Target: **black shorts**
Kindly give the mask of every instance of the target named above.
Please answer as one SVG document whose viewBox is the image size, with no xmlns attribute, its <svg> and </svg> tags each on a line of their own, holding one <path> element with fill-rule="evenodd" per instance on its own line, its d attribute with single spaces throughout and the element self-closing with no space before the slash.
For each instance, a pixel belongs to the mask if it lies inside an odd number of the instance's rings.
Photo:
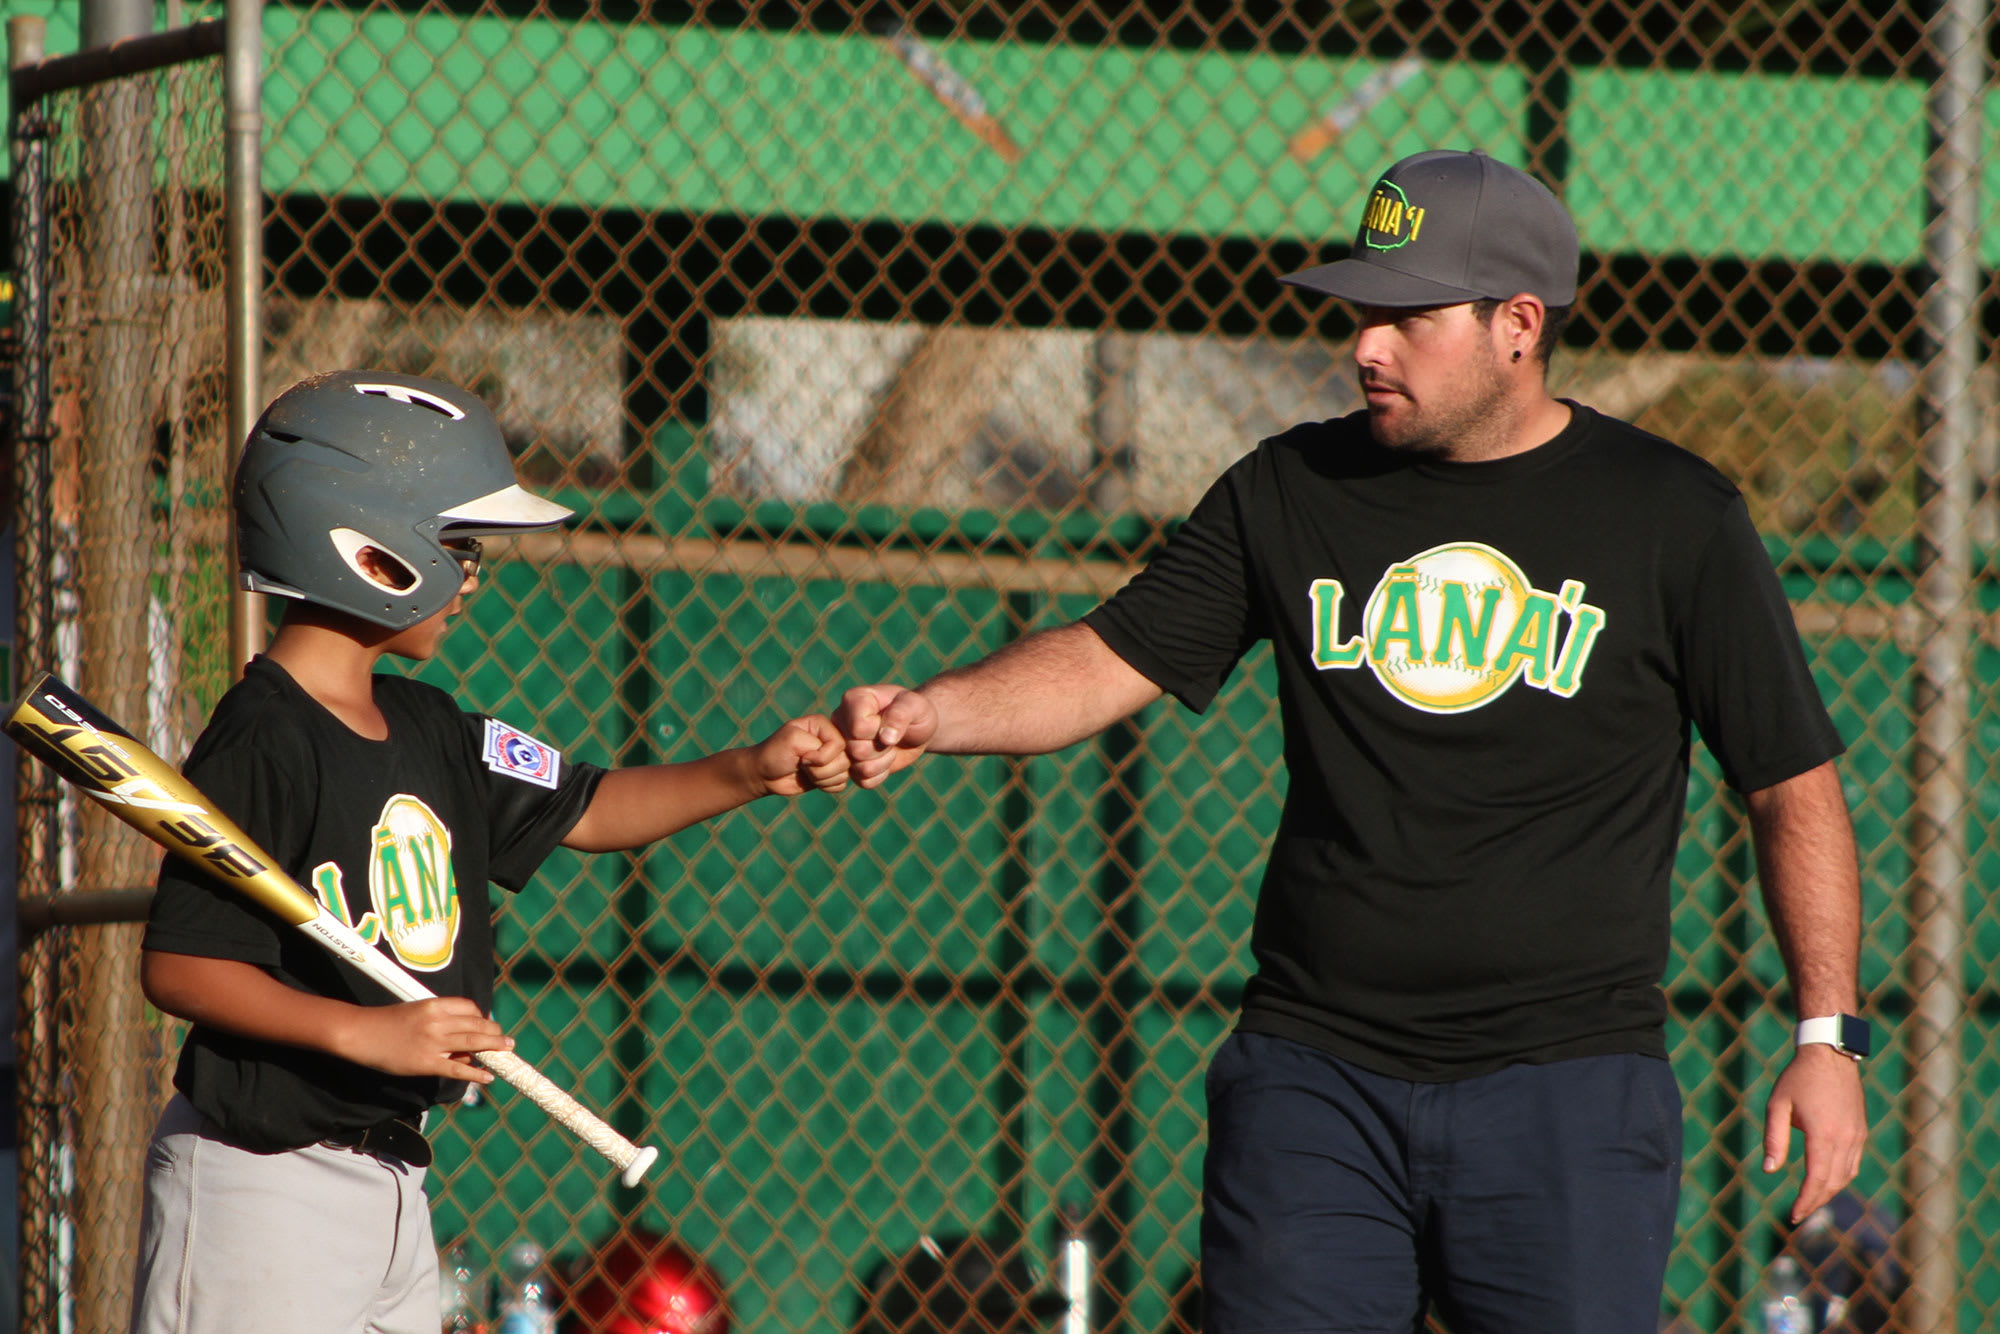
<svg viewBox="0 0 2000 1334">
<path fill-rule="evenodd" d="M 1201 1263 L 1208 1334 L 1407 1334 L 1421 1329 L 1427 1304 L 1434 1305 L 1456 1334 L 1655 1334 L 1678 1197 L 1681 1162 L 1680 1096 L 1667 1062 L 1643 1055 L 1617 1055 L 1508 1067 L 1493 1074 L 1444 1083 L 1419 1083 L 1377 1075 L 1307 1046 L 1271 1036 L 1238 1033 L 1224 1041 L 1208 1071 L 1209 1142 L 1204 1171 Z"/>
</svg>

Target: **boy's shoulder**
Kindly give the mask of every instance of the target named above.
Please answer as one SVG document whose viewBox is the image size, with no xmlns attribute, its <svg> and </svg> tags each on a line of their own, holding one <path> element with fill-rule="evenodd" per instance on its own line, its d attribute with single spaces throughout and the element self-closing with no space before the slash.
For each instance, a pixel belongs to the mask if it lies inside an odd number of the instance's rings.
<svg viewBox="0 0 2000 1334">
<path fill-rule="evenodd" d="M 246 666 L 243 676 L 225 692 L 214 708 L 190 756 L 191 760 L 209 751 L 303 735 L 313 702 L 288 674 L 265 659 L 257 658 Z"/>
<path fill-rule="evenodd" d="M 319 770 L 323 765 L 356 761 L 355 748 L 375 745 L 354 735 L 279 666 L 260 657 L 247 665 L 242 678 L 223 695 L 187 757 L 187 771 L 218 763 L 297 774 Z M 372 685 L 377 703 L 390 722 L 391 734 L 420 746 L 453 745 L 476 731 L 480 718 L 462 709 L 451 694 L 429 683 L 387 673 L 376 673 Z"/>
<path fill-rule="evenodd" d="M 302 782 L 310 789 L 320 766 L 320 742 L 312 726 L 313 702 L 287 675 L 258 658 L 246 667 L 244 676 L 222 695 L 180 767 L 214 797 L 217 793 L 209 787 L 277 786 L 293 792 Z"/>
<path fill-rule="evenodd" d="M 476 738 L 488 720 L 481 711 L 464 706 L 452 693 L 428 682 L 388 672 L 377 672 L 373 678 L 374 700 L 389 724 L 392 735 L 411 745 L 449 752 L 459 746 L 476 745 Z"/>
<path fill-rule="evenodd" d="M 467 712 L 449 692 L 427 682 L 395 673 L 377 671 L 373 678 L 373 689 L 379 706 L 401 708 L 407 710 L 448 716 Z"/>
<path fill-rule="evenodd" d="M 318 701 L 278 665 L 261 656 L 249 662 L 239 680 L 219 699 L 189 759 L 220 748 L 305 746 L 345 733 Z M 401 716 L 458 717 L 460 708 L 448 693 L 427 683 L 379 672 L 372 680 L 377 703 Z"/>
</svg>

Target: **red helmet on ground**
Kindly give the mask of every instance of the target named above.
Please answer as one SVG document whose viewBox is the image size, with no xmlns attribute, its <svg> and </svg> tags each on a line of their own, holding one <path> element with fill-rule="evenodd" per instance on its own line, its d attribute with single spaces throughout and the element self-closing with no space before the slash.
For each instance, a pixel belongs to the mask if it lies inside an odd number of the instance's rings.
<svg viewBox="0 0 2000 1334">
<path fill-rule="evenodd" d="M 619 1233 L 588 1259 L 567 1289 L 565 1329 L 570 1334 L 727 1334 L 731 1324 L 722 1290 L 711 1271 L 676 1242 L 647 1230 L 635 1229 Z"/>
</svg>

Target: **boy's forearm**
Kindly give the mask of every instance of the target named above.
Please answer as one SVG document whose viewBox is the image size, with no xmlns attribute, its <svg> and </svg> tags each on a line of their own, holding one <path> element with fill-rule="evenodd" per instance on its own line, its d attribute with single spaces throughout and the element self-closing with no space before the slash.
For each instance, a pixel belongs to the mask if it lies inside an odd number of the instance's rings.
<svg viewBox="0 0 2000 1334">
<path fill-rule="evenodd" d="M 752 749 L 744 746 L 686 762 L 616 769 L 605 774 L 584 814 L 563 841 L 564 846 L 584 853 L 635 849 L 733 809 L 768 792 L 755 773 Z"/>
<path fill-rule="evenodd" d="M 356 1005 L 298 990 L 277 980 L 259 966 L 239 961 L 145 950 L 141 959 L 141 985 L 149 1001 L 165 1013 L 221 1032 L 267 1042 L 339 1054 L 342 1039 Z"/>
<path fill-rule="evenodd" d="M 470 1053 L 512 1048 L 512 1041 L 467 997 L 438 997 L 387 1005 L 359 1004 L 297 990 L 250 963 L 148 950 L 142 953 L 141 982 L 147 998 L 163 1011 L 216 1030 L 262 1042 L 323 1052 L 386 1074 L 490 1082 L 493 1075 L 470 1061 Z"/>
</svg>

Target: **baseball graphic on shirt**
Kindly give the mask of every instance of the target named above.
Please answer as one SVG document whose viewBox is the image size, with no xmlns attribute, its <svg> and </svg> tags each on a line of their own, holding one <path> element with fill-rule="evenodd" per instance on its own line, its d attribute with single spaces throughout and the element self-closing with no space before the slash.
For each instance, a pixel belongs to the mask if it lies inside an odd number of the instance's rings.
<svg viewBox="0 0 2000 1334">
<path fill-rule="evenodd" d="M 1364 608 L 1365 633 L 1374 649 L 1368 663 L 1383 686 L 1408 703 L 1425 711 L 1447 713 L 1478 707 L 1508 687 L 1522 672 L 1521 658 L 1504 654 L 1533 590 L 1527 578 L 1508 556 L 1484 544 L 1465 542 L 1433 547 L 1389 569 Z"/>
<path fill-rule="evenodd" d="M 453 874 L 450 833 L 423 800 L 400 793 L 386 802 L 373 830 L 370 883 L 375 910 L 382 922 L 383 932 L 397 958 L 409 968 L 432 972 L 445 966 L 452 957 L 460 920 L 460 907 Z"/>
</svg>

